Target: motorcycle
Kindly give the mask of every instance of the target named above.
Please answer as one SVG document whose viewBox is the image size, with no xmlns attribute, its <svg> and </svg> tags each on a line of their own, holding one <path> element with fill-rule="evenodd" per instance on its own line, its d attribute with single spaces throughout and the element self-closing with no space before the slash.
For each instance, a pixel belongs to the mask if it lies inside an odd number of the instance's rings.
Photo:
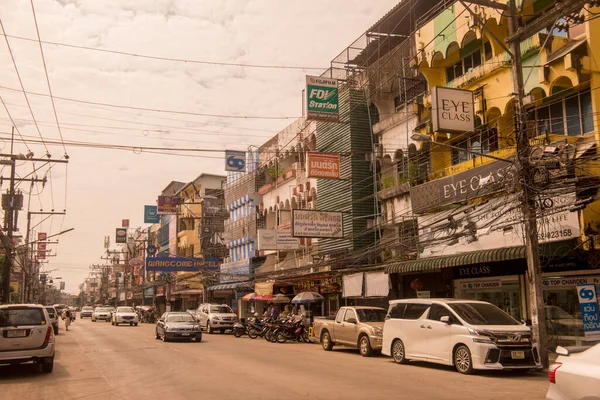
<svg viewBox="0 0 600 400">
<path fill-rule="evenodd" d="M 288 321 L 281 325 L 277 330 L 275 334 L 275 338 L 278 343 L 284 343 L 288 340 L 291 340 L 301 342 L 303 341 L 307 343 L 309 342 L 308 334 L 304 328 L 302 321 Z"/>
<path fill-rule="evenodd" d="M 249 327 L 239 322 L 234 324 L 233 329 L 233 334 L 236 338 L 240 338 L 241 336 L 249 334 L 248 328 Z"/>
</svg>

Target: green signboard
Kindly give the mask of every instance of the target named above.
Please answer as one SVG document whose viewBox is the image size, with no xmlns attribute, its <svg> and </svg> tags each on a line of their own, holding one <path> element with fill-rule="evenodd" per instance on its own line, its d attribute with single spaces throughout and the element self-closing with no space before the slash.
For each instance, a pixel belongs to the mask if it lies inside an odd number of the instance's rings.
<svg viewBox="0 0 600 400">
<path fill-rule="evenodd" d="M 306 78 L 306 101 L 307 119 L 334 122 L 339 122 L 338 83 L 337 79 L 308 76 Z"/>
</svg>

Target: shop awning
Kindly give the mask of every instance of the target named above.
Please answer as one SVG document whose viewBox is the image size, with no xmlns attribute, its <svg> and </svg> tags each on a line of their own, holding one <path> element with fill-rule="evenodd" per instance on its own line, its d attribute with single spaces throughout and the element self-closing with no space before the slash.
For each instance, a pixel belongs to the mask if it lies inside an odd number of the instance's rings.
<svg viewBox="0 0 600 400">
<path fill-rule="evenodd" d="M 200 295 L 204 292 L 203 291 L 202 289 L 188 289 L 184 290 L 178 291 L 171 293 L 174 295 Z"/>
<path fill-rule="evenodd" d="M 246 281 L 242 282 L 238 282 L 222 284 L 212 286 L 207 288 L 206 290 L 212 291 L 221 290 L 231 290 L 236 289 L 240 287 L 254 288 L 254 282 L 252 281 Z"/>
<path fill-rule="evenodd" d="M 512 247 L 479 251 L 438 257 L 427 258 L 416 260 L 391 263 L 384 266 L 385 273 L 401 273 L 424 272 L 429 272 L 437 269 L 491 262 L 506 261 L 525 258 L 525 246 Z"/>
<path fill-rule="evenodd" d="M 579 47 L 586 43 L 586 39 L 585 37 L 578 40 L 573 41 L 568 43 L 552 54 L 548 56 L 548 58 L 545 65 L 546 65 L 563 57 L 575 50 Z"/>
</svg>

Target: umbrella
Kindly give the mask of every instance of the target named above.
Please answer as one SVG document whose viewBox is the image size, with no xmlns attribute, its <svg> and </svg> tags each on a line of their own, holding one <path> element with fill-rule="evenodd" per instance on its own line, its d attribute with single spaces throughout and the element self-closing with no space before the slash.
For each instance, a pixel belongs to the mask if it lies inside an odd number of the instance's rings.
<svg viewBox="0 0 600 400">
<path fill-rule="evenodd" d="M 276 294 L 272 299 L 271 301 L 274 303 L 290 303 L 290 299 L 286 296 L 282 294 Z"/>
<path fill-rule="evenodd" d="M 310 303 L 319 302 L 324 300 L 323 296 L 318 293 L 312 292 L 301 292 L 294 297 L 291 302 L 294 304 L 303 304 Z"/>
<path fill-rule="evenodd" d="M 243 302 L 244 301 L 268 301 L 273 299 L 273 295 L 259 295 L 254 292 L 246 295 L 242 297 Z"/>
</svg>

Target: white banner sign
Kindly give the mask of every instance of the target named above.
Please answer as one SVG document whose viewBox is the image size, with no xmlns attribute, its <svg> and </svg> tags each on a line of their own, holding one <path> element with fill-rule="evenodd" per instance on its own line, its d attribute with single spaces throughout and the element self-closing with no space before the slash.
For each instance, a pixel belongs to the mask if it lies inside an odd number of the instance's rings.
<svg viewBox="0 0 600 400">
<path fill-rule="evenodd" d="M 295 237 L 322 238 L 343 238 L 343 212 L 328 212 L 308 210 L 298 210 L 294 209 L 292 212 L 292 235 Z"/>
<path fill-rule="evenodd" d="M 471 205 L 463 206 L 450 210 L 418 217 L 418 222 L 420 231 L 419 242 L 422 258 L 517 246 L 524 246 L 524 230 L 522 214 L 518 200 L 517 195 L 511 195 L 493 199 L 480 205 Z M 543 208 L 542 217 L 538 218 L 538 242 L 543 243 L 573 239 L 581 236 L 579 223 L 578 212 L 568 212 L 568 207 L 576 202 L 575 195 L 565 195 L 542 200 L 543 205 L 538 206 Z"/>
<path fill-rule="evenodd" d="M 600 276 L 594 276 L 592 277 L 574 277 L 552 278 L 543 278 L 542 282 L 543 288 L 554 287 L 574 287 L 577 285 L 582 285 L 589 284 L 600 285 Z"/>
<path fill-rule="evenodd" d="M 485 281 L 467 282 L 463 282 L 461 286 L 462 289 L 467 290 L 471 290 L 492 289 L 501 288 L 502 286 L 502 282 L 498 280 L 494 281 Z"/>
<path fill-rule="evenodd" d="M 300 239 L 293 237 L 291 231 L 278 230 L 274 229 L 258 229 L 258 250 L 295 250 L 300 248 Z"/>
</svg>

